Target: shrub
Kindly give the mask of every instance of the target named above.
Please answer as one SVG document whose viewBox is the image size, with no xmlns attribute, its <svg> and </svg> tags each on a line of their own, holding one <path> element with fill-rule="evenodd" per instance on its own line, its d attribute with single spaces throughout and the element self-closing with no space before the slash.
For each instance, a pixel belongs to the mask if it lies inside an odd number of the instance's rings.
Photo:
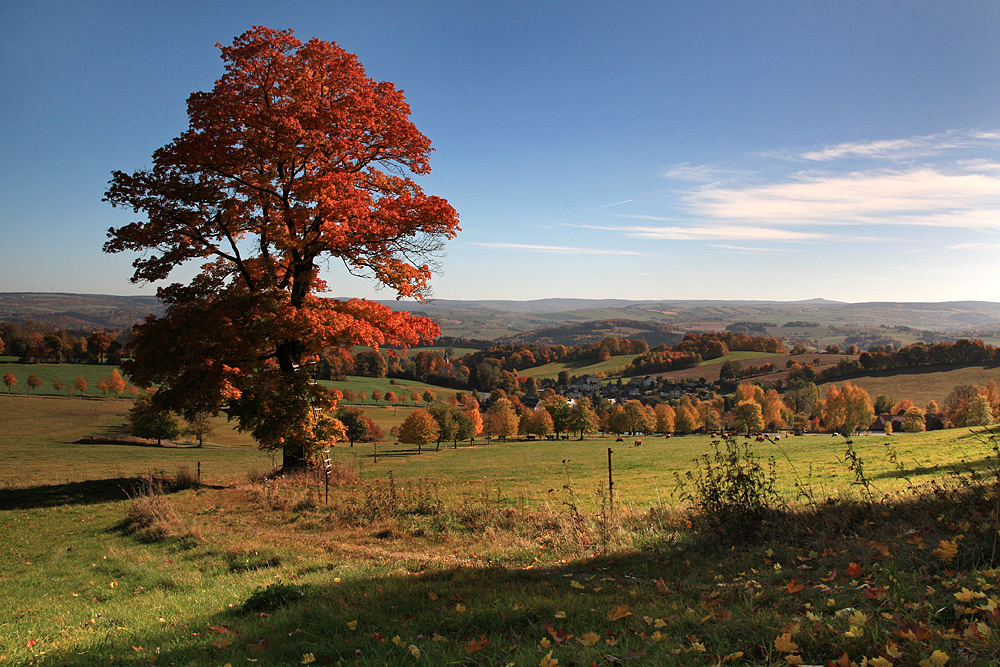
<svg viewBox="0 0 1000 667">
<path fill-rule="evenodd" d="M 735 437 L 729 436 L 712 443 L 714 453 L 705 455 L 694 461 L 694 470 L 677 479 L 681 499 L 693 505 L 692 523 L 715 533 L 728 541 L 745 541 L 755 537 L 766 520 L 778 510 L 781 500 L 775 488 L 776 472 L 773 457 L 765 467 L 754 454 L 748 439 L 739 445 Z"/>
<path fill-rule="evenodd" d="M 301 586 L 279 583 L 275 583 L 264 587 L 258 587 L 243 604 L 243 610 L 252 613 L 263 613 L 272 611 L 298 601 L 305 597 L 306 591 L 305 587 Z"/>
</svg>

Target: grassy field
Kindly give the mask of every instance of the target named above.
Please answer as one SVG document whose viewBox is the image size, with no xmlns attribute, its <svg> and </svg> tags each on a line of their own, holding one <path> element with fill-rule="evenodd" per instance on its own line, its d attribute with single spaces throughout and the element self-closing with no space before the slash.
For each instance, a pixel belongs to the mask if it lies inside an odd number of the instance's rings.
<svg viewBox="0 0 1000 667">
<path fill-rule="evenodd" d="M 918 406 L 923 407 L 932 399 L 941 406 L 952 389 L 958 385 L 976 385 L 983 386 L 991 379 L 1000 384 L 1000 366 L 967 366 L 965 367 L 950 367 L 911 369 L 903 369 L 896 371 L 888 371 L 870 375 L 845 379 L 850 382 L 865 389 L 873 400 L 879 395 L 889 396 L 897 400 L 910 399 Z M 820 385 L 821 394 L 825 396 L 829 383 Z M 832 383 L 839 386 L 843 380 Z"/>
<path fill-rule="evenodd" d="M 518 375 L 539 379 L 546 378 L 555 379 L 561 371 L 566 370 L 572 375 L 580 376 L 585 375 L 594 375 L 600 372 L 609 375 L 621 371 L 630 365 L 637 355 L 616 355 L 604 362 L 588 363 L 584 361 L 576 362 L 555 362 L 520 371 Z"/>
<path fill-rule="evenodd" d="M 790 502 L 801 487 L 812 490 L 816 500 L 768 515 L 751 533 L 717 533 L 708 516 L 686 513 L 673 493 L 672 471 L 692 470 L 691 459 L 712 450 L 707 437 L 645 438 L 641 448 L 609 439 L 481 445 L 370 461 L 365 447 L 340 447 L 328 504 L 315 475 L 267 479 L 251 471 L 268 469 L 270 458 L 223 424 L 203 450 L 70 445 L 79 435 L 116 431 L 126 402 L 0 396 L 0 451 L 8 477 L 0 492 L 0 664 L 127 665 L 325 664 L 656 665 L 994 665 L 1000 657 L 1000 609 L 995 486 L 997 436 L 965 429 L 899 436 L 856 438 L 850 451 L 842 438 L 805 436 L 754 444 L 758 455 L 777 457 L 777 491 Z M 202 459 L 206 484 L 142 483 L 132 476 L 159 469 L 167 476 Z M 607 496 L 607 447 L 614 449 L 614 506 Z"/>
<path fill-rule="evenodd" d="M 59 395 L 66 396 L 71 389 L 72 395 L 79 397 L 80 393 L 75 390 L 75 378 L 81 376 L 89 383 L 82 397 L 100 397 L 104 394 L 97 387 L 98 382 L 109 377 L 111 373 L 118 366 L 90 364 L 22 364 L 9 361 L 0 362 L 0 378 L 11 372 L 17 381 L 9 393 L 15 395 Z M 35 391 L 28 386 L 28 376 L 33 373 L 43 382 Z M 57 381 L 64 386 L 58 393 L 52 384 Z M 0 385 L 0 392 L 8 393 L 6 385 Z"/>
</svg>

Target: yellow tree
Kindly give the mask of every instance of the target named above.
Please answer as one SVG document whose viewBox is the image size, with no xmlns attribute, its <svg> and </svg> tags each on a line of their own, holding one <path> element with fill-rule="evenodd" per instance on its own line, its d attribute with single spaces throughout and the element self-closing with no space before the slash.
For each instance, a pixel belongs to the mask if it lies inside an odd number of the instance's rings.
<svg viewBox="0 0 1000 667">
<path fill-rule="evenodd" d="M 432 415 L 428 411 L 421 409 L 416 409 L 405 418 L 399 429 L 399 441 L 408 444 L 415 444 L 421 447 L 437 440 L 439 432 L 439 425 Z"/>
<path fill-rule="evenodd" d="M 675 415 L 675 410 L 668 404 L 662 403 L 655 406 L 654 411 L 656 415 L 657 422 L 656 427 L 657 432 L 662 433 L 670 433 L 674 431 Z"/>
<path fill-rule="evenodd" d="M 113 369 L 106 381 L 108 389 L 114 394 L 119 397 L 123 394 L 127 386 L 126 382 L 120 373 L 118 369 Z"/>
<path fill-rule="evenodd" d="M 763 419 L 761 406 L 756 401 L 750 400 L 743 400 L 736 405 L 733 412 L 734 427 L 737 431 L 749 434 L 749 433 L 763 430 L 765 424 Z"/>
</svg>

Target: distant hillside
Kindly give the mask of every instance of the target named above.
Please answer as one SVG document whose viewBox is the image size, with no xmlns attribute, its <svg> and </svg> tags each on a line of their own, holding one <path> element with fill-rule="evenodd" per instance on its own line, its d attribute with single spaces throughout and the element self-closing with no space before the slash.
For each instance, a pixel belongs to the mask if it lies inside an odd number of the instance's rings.
<svg viewBox="0 0 1000 667">
<path fill-rule="evenodd" d="M 427 316 L 436 321 L 445 336 L 492 340 L 513 338 L 522 333 L 542 330 L 541 336 L 562 335 L 547 332 L 568 325 L 599 321 L 618 320 L 669 326 L 675 332 L 721 330 L 736 322 L 762 323 L 770 327 L 782 327 L 789 322 L 808 322 L 837 329 L 815 337 L 841 340 L 850 335 L 875 336 L 885 333 L 870 330 L 882 327 L 904 327 L 961 337 L 976 332 L 1000 332 L 1000 302 L 962 301 L 935 303 L 905 303 L 887 302 L 847 303 L 817 299 L 790 302 L 734 300 L 681 300 L 635 301 L 620 299 L 541 299 L 532 301 L 475 300 L 434 300 L 429 302 L 383 301 L 388 306 Z M 143 297 L 46 293 L 0 293 L 0 321 L 42 321 L 66 328 L 126 326 L 142 319 L 146 314 L 163 312 L 155 297 Z M 888 332 L 891 337 L 907 342 L 905 332 Z"/>
<path fill-rule="evenodd" d="M 630 340 L 644 340 L 652 347 L 661 344 L 674 345 L 682 339 L 684 334 L 673 329 L 670 325 L 653 322 L 646 322 L 623 319 L 607 319 L 545 328 L 503 337 L 499 342 L 548 345 L 573 345 L 580 346 L 586 343 L 598 341 L 610 336 Z"/>
<path fill-rule="evenodd" d="M 24 293 L 9 292 L 0 294 L 0 321 L 13 322 L 33 321 L 65 329 L 83 329 L 128 328 L 151 313 L 161 314 L 164 310 L 156 297 L 78 294 L 66 293 Z"/>
</svg>

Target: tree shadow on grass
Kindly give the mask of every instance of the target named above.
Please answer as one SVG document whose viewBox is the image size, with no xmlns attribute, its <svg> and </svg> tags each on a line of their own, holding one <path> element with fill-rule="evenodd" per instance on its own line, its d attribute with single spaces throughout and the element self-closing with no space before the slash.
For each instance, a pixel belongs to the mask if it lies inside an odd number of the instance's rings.
<svg viewBox="0 0 1000 667">
<path fill-rule="evenodd" d="M 89 505 L 115 501 L 122 501 L 134 496 L 143 485 L 143 477 L 119 477 L 115 478 L 11 489 L 0 489 L 0 511 L 9 510 L 22 510 L 69 505 Z"/>
<path fill-rule="evenodd" d="M 755 665 L 766 661 L 768 651 L 756 639 L 776 636 L 784 619 L 801 609 L 780 578 L 749 589 L 722 590 L 718 574 L 747 571 L 750 565 L 765 563 L 764 544 L 726 544 L 705 533 L 669 538 L 641 548 L 533 568 L 442 566 L 403 556 L 375 567 L 358 569 L 335 558 L 313 563 L 254 590 L 252 582 L 270 582 L 251 572 L 229 570 L 227 589 L 236 596 L 232 604 L 189 617 L 175 627 L 170 619 L 137 637 L 119 636 L 98 655 L 84 655 L 75 646 L 47 654 L 53 664 L 102 664 L 108 653 L 124 664 L 149 664 L 152 650 L 161 664 L 309 664 L 385 665 L 390 664 L 537 665 L 544 654 L 554 650 L 560 664 L 708 664 L 676 649 L 684 636 L 697 631 L 711 656 L 743 651 Z M 986 518 L 993 502 L 979 492 L 953 498 L 937 495 L 905 499 L 891 505 L 844 502 L 820 506 L 806 515 L 791 516 L 765 528 L 763 538 L 786 558 L 813 550 L 810 568 L 791 573 L 809 587 L 829 580 L 820 578 L 855 561 L 868 569 L 873 562 L 871 540 L 903 535 L 912 525 L 920 528 L 928 545 L 953 536 L 934 517 L 946 512 L 950 521 L 969 516 L 970 508 Z M 958 559 L 944 564 L 928 550 L 901 541 L 893 559 L 910 572 L 932 573 L 984 564 L 995 530 L 974 526 L 964 539 Z M 707 633 L 704 614 L 731 606 L 738 612 L 711 620 L 717 629 Z M 763 626 L 748 632 L 745 608 L 768 609 L 783 604 L 782 612 L 759 612 L 749 620 Z M 652 620 L 662 620 L 667 641 L 651 642 Z M 575 640 L 593 631 L 592 641 Z M 714 609 L 709 603 L 722 592 Z"/>
</svg>

